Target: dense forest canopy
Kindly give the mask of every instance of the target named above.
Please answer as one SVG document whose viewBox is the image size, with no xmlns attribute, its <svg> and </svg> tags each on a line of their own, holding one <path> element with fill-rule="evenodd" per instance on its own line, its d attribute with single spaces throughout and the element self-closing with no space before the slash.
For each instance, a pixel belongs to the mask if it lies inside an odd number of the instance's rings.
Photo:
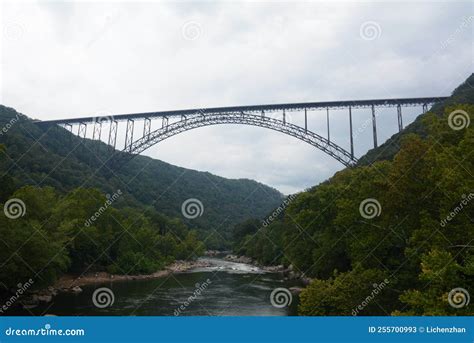
<svg viewBox="0 0 474 343">
<path fill-rule="evenodd" d="M 171 219 L 161 215 L 151 208 L 124 208 L 119 210 L 110 205 L 115 197 L 120 195 L 120 190 L 113 194 L 111 200 L 95 189 L 78 188 L 66 194 L 61 194 L 51 187 L 24 186 L 10 194 L 10 203 L 6 202 L 5 215 L 0 216 L 0 279 L 7 288 L 15 288 L 19 281 L 34 279 L 36 288 L 52 284 L 62 274 L 67 272 L 77 274 L 100 271 L 106 271 L 116 274 L 136 275 L 156 272 L 177 259 L 192 259 L 203 254 L 205 245 L 198 240 L 196 232 L 190 230 L 178 219 Z M 8 185 L 3 178 L 0 186 Z"/>
</svg>

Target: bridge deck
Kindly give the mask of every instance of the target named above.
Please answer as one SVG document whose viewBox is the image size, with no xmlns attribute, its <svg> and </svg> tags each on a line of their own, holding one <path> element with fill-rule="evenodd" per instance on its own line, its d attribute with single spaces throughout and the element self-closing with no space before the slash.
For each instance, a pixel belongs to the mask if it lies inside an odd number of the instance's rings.
<svg viewBox="0 0 474 343">
<path fill-rule="evenodd" d="M 390 99 L 357 100 L 345 101 L 314 102 L 302 103 L 273 104 L 263 105 L 239 106 L 178 110 L 140 113 L 111 115 L 115 121 L 120 121 L 132 119 L 155 118 L 163 117 L 186 116 L 201 114 L 236 113 L 244 112 L 249 113 L 256 113 L 281 111 L 292 111 L 309 110 L 326 109 L 363 108 L 374 106 L 379 107 L 410 106 L 429 104 L 435 103 L 446 99 L 447 97 L 443 96 L 439 97 L 406 98 Z M 62 119 L 56 120 L 38 121 L 37 124 L 68 124 L 87 123 L 96 121 L 98 117 L 83 117 L 81 118 Z"/>
</svg>

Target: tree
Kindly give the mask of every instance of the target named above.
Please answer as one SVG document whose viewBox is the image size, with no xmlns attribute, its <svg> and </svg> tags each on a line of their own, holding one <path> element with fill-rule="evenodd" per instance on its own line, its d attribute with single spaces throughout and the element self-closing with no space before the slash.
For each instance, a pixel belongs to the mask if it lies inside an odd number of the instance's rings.
<svg viewBox="0 0 474 343">
<path fill-rule="evenodd" d="M 423 255 L 421 265 L 421 272 L 418 277 L 422 284 L 416 289 L 406 290 L 400 298 L 404 303 L 408 305 L 407 309 L 403 311 L 395 311 L 394 314 L 399 315 L 434 315 L 438 316 L 451 315 L 474 315 L 474 309 L 466 303 L 469 295 L 469 289 L 474 283 L 474 254 L 467 260 L 465 266 L 460 265 L 453 257 L 451 253 L 441 250 L 433 250 L 428 253 Z M 460 300 L 456 300 L 450 291 L 460 288 L 464 289 L 466 293 L 461 292 L 460 296 L 465 298 Z M 455 307 L 462 304 L 456 302 L 465 302 L 465 306 Z"/>
</svg>

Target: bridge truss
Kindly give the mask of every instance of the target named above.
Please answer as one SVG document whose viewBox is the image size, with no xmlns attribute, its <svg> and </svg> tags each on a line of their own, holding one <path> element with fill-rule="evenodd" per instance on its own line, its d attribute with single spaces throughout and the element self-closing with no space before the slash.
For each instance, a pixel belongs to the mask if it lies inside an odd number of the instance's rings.
<svg viewBox="0 0 474 343">
<path fill-rule="evenodd" d="M 262 127 L 290 135 L 319 149 L 340 162 L 346 166 L 354 165 L 357 161 L 354 151 L 352 115 L 352 109 L 371 108 L 372 133 L 374 147 L 378 146 L 377 135 L 376 108 L 397 107 L 398 131 L 403 129 L 402 107 L 422 106 L 422 111 L 426 112 L 429 106 L 447 97 L 426 97 L 419 98 L 384 99 L 322 102 L 279 104 L 209 108 L 154 112 L 87 117 L 61 120 L 39 121 L 38 124 L 43 126 L 60 125 L 73 132 L 73 126 L 77 124 L 77 135 L 85 140 L 88 125 L 93 125 L 92 140 L 101 140 L 102 128 L 104 123 L 108 123 L 108 143 L 112 152 L 116 152 L 117 136 L 120 121 L 126 121 L 124 152 L 129 154 L 118 154 L 116 159 L 123 162 L 139 154 L 154 145 L 168 138 L 189 130 L 206 126 L 222 124 L 241 124 Z M 330 140 L 330 110 L 340 110 L 346 108 L 348 112 L 350 151 L 344 149 Z M 308 130 L 308 111 L 326 110 L 327 138 Z M 288 122 L 286 117 L 288 112 L 304 111 L 304 126 L 298 126 Z M 135 121 L 143 121 L 143 134 L 134 141 Z M 152 132 L 152 120 L 161 119 L 161 126 Z M 275 119 L 276 112 L 281 119 Z M 175 122 L 169 122 L 172 117 Z"/>
</svg>

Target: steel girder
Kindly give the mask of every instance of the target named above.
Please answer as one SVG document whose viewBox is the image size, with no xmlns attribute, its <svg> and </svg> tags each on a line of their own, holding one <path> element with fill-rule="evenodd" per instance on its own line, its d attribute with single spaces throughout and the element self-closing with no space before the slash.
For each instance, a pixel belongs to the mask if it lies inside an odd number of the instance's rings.
<svg viewBox="0 0 474 343">
<path fill-rule="evenodd" d="M 113 115 L 114 120 L 119 121 L 125 121 L 130 119 L 139 120 L 146 118 L 154 118 L 192 116 L 198 113 L 206 115 L 239 113 L 243 112 L 256 114 L 274 112 L 284 111 L 288 112 L 295 111 L 305 111 L 344 109 L 352 107 L 352 109 L 378 107 L 382 107 L 386 108 L 400 106 L 413 106 L 433 104 L 442 101 L 448 97 L 438 97 L 408 98 L 386 99 L 358 100 L 296 103 L 274 104 L 243 106 L 219 107 L 199 109 L 192 109 L 152 112 L 124 114 L 117 114 Z M 63 124 L 73 124 L 94 122 L 97 117 L 86 117 L 82 118 L 64 119 L 56 120 L 42 121 L 36 122 L 40 125 Z"/>
<path fill-rule="evenodd" d="M 314 146 L 337 160 L 346 166 L 352 166 L 358 161 L 351 153 L 342 148 L 338 145 L 321 136 L 306 129 L 290 123 L 275 119 L 259 115 L 248 114 L 243 113 L 227 113 L 207 115 L 197 115 L 183 119 L 158 129 L 135 141 L 131 145 L 126 147 L 123 151 L 132 154 L 137 155 L 154 145 L 168 138 L 189 130 L 206 126 L 222 124 L 240 124 L 261 127 L 271 129 L 294 137 Z"/>
</svg>

